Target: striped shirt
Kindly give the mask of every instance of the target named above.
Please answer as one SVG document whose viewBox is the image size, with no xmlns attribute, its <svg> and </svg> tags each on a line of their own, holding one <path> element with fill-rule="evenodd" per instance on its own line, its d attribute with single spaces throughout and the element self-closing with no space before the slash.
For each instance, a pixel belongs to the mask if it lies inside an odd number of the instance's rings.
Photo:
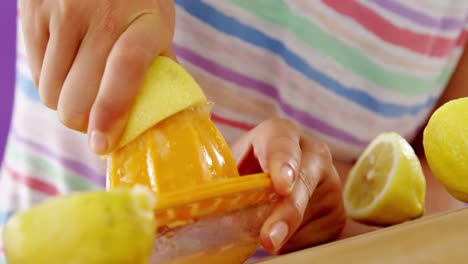
<svg viewBox="0 0 468 264">
<path fill-rule="evenodd" d="M 308 0 L 229 0 L 176 0 L 176 30 L 173 45 L 180 62 L 198 81 L 211 101 L 215 102 L 212 117 L 230 144 L 264 119 L 276 116 L 291 118 L 301 125 L 312 135 L 328 143 L 336 160 L 353 161 L 376 135 L 385 131 L 396 131 L 411 141 L 421 128 L 444 89 L 461 55 L 466 42 L 468 27 L 468 2 L 464 0 L 441 1 L 437 0 L 351 0 L 347 1 L 331 0 L 312 1 Z M 105 164 L 87 149 L 85 135 L 67 129 L 59 123 L 56 113 L 43 106 L 34 87 L 26 60 L 22 34 L 18 26 L 17 77 L 13 119 L 0 179 L 0 226 L 11 215 L 51 196 L 105 187 Z M 2 260 L 0 243 L 0 264 Z"/>
</svg>

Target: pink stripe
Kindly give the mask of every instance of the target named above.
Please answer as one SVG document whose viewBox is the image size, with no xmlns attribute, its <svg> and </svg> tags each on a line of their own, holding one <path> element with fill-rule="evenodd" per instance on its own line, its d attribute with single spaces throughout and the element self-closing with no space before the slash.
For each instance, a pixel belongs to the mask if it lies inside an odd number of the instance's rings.
<svg viewBox="0 0 468 264">
<path fill-rule="evenodd" d="M 59 189 L 58 189 L 54 186 L 48 183 L 29 175 L 23 175 L 18 172 L 10 167 L 4 163 L 3 167 L 7 173 L 11 176 L 12 179 L 25 185 L 34 190 L 50 196 L 53 196 L 61 194 L 60 193 Z"/>
<path fill-rule="evenodd" d="M 355 0 L 344 1 L 322 0 L 322 2 L 337 12 L 351 18 L 363 26 L 378 37 L 383 40 L 398 46 L 404 47 L 415 52 L 435 57 L 443 57 L 448 55 L 456 44 L 457 38 L 453 39 L 445 38 L 440 36 L 415 33 L 409 30 L 398 27 L 393 24 L 382 17 L 373 10 L 361 4 Z"/>
<path fill-rule="evenodd" d="M 248 124 L 244 122 L 238 121 L 237 121 L 212 113 L 211 116 L 213 120 L 213 121 L 235 128 L 246 131 L 250 130 L 254 128 L 254 125 Z"/>
<path fill-rule="evenodd" d="M 91 168 L 84 164 L 79 161 L 75 160 L 65 157 L 41 144 L 35 142 L 27 138 L 20 135 L 17 131 L 13 131 L 12 134 L 13 138 L 20 143 L 25 145 L 30 148 L 40 153 L 57 162 L 69 170 L 77 172 L 80 176 L 97 185 L 103 187 L 105 186 L 106 179 L 105 176 L 95 171 Z"/>
</svg>

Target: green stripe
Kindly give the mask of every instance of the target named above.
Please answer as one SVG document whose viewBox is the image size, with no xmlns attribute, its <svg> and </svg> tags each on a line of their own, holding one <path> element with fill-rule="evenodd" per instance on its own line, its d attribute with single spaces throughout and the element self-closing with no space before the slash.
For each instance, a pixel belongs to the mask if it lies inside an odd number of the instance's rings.
<svg viewBox="0 0 468 264">
<path fill-rule="evenodd" d="M 49 162 L 48 161 L 37 156 L 29 153 L 16 145 L 15 145 L 10 141 L 8 145 L 5 158 L 11 159 L 17 162 L 23 162 L 30 165 L 34 168 L 38 170 L 38 173 L 34 176 L 47 175 L 47 181 L 56 183 L 60 182 L 61 183 L 63 182 L 70 190 L 75 191 L 91 190 L 98 189 L 98 187 L 84 178 L 79 176 L 79 175 L 71 172 L 62 167 Z"/>
<path fill-rule="evenodd" d="M 351 71 L 383 87 L 399 92 L 412 95 L 418 95 L 431 93 L 433 89 L 445 85 L 454 68 L 448 65 L 438 77 L 429 79 L 423 79 L 406 74 L 393 72 L 370 60 L 366 54 L 349 46 L 327 33 L 323 31 L 316 25 L 294 12 L 283 1 L 257 0 L 232 0 L 233 3 L 253 14 L 259 18 L 286 29 L 294 34 L 297 38 L 302 40 L 313 49 L 332 58 L 338 63 L 347 68 Z"/>
</svg>

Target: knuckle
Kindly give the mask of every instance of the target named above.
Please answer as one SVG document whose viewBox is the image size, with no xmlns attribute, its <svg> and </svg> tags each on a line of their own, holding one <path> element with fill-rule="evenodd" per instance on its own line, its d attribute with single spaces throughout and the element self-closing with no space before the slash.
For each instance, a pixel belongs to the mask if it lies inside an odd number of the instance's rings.
<svg viewBox="0 0 468 264">
<path fill-rule="evenodd" d="M 100 19 L 97 26 L 99 32 L 105 34 L 105 35 L 116 36 L 118 35 L 121 28 L 122 21 L 118 15 L 116 11 L 117 10 L 116 6 L 117 2 L 113 0 L 102 0 L 99 12 L 100 14 Z"/>
<path fill-rule="evenodd" d="M 301 168 L 298 172 L 298 178 L 301 180 L 305 187 L 307 192 L 307 197 L 311 197 L 313 193 L 314 188 L 315 189 L 319 182 L 319 177 L 315 176 L 317 175 L 312 175 L 309 171 L 305 171 L 305 170 Z"/>
<path fill-rule="evenodd" d="M 81 131 L 85 131 L 87 125 L 85 121 L 86 119 L 86 115 L 80 112 L 77 112 L 71 111 L 67 109 L 61 109 L 59 104 L 58 114 L 61 122 L 61 123 L 65 125 L 67 127 L 71 129 Z"/>
<path fill-rule="evenodd" d="M 263 122 L 262 125 L 267 127 L 270 128 L 275 128 L 277 127 L 286 128 L 289 130 L 297 131 L 299 130 L 299 126 L 296 122 L 292 120 L 287 118 L 273 117 L 272 117 Z"/>
<path fill-rule="evenodd" d="M 39 0 L 20 0 L 19 3 L 19 15 L 22 19 L 26 17 L 27 17 L 28 14 L 30 10 L 30 7 L 35 5 L 34 4 Z"/>
<path fill-rule="evenodd" d="M 149 56 L 148 52 L 147 52 L 140 48 L 127 44 L 127 42 L 123 42 L 119 47 L 119 48 L 113 55 L 109 62 L 112 65 L 130 67 L 130 66 L 135 70 L 139 69 L 143 69 L 146 61 Z"/>
<path fill-rule="evenodd" d="M 59 21 L 59 25 L 63 25 L 65 24 L 67 25 L 74 22 L 77 16 L 77 3 L 80 1 L 68 0 L 60 0 L 62 1 L 58 1 L 58 3 L 57 7 L 55 11 L 55 15 L 56 15 Z"/>
<path fill-rule="evenodd" d="M 333 162 L 332 155 L 330 150 L 327 144 L 321 141 L 317 141 L 315 142 L 314 143 L 314 149 L 319 156 L 320 154 L 320 156 L 326 164 L 332 164 Z"/>
<path fill-rule="evenodd" d="M 290 128 L 288 129 L 293 129 L 295 131 L 299 131 L 300 129 L 299 125 L 294 120 L 290 119 L 281 119 L 281 121 L 284 126 Z"/>
<path fill-rule="evenodd" d="M 292 200 L 289 201 L 291 201 L 290 203 L 292 212 L 292 216 L 296 217 L 297 219 L 302 221 L 304 214 L 304 212 L 308 202 L 308 200 L 300 199 L 296 199 Z"/>
<path fill-rule="evenodd" d="M 22 23 L 22 29 L 24 33 L 30 36 L 35 36 L 39 35 L 42 31 L 42 27 L 44 23 L 44 9 L 43 4 L 44 0 L 25 0 L 20 2 L 19 11 L 19 15 L 21 19 Z"/>
<path fill-rule="evenodd" d="M 298 150 L 300 147 L 298 138 L 293 136 L 292 134 L 284 134 L 277 136 L 275 139 L 275 143 L 282 146 L 296 147 Z"/>
<path fill-rule="evenodd" d="M 42 6 L 44 0 L 21 0 L 20 3 L 20 7 L 29 7 L 33 9 L 31 10 L 37 10 L 38 7 Z"/>
<path fill-rule="evenodd" d="M 103 99 L 99 99 L 97 100 L 93 110 L 96 115 L 103 119 L 114 120 L 120 119 L 121 117 L 125 116 L 125 115 L 127 111 L 125 105 L 129 105 L 129 100 L 124 99 L 123 97 L 120 101 L 118 100 L 113 100 L 105 98 Z"/>
<path fill-rule="evenodd" d="M 39 89 L 39 96 L 43 104 L 47 107 L 53 110 L 57 110 L 58 100 L 57 96 L 53 96 L 49 93 L 43 89 Z"/>
</svg>

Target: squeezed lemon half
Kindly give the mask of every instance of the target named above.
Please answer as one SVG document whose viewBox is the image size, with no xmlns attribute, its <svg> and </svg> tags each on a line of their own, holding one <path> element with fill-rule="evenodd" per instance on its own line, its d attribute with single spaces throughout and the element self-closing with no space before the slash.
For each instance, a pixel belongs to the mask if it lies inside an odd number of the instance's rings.
<svg viewBox="0 0 468 264">
<path fill-rule="evenodd" d="M 348 217 L 360 222 L 373 225 L 388 225 L 397 224 L 423 215 L 425 202 L 425 178 L 418 158 L 409 143 L 397 133 L 390 132 L 379 134 L 368 146 L 361 155 L 349 173 L 344 190 L 344 203 Z"/>
<path fill-rule="evenodd" d="M 203 91 L 194 79 L 181 65 L 169 58 L 162 56 L 158 56 L 153 62 L 147 72 L 145 80 L 136 97 L 134 104 L 129 112 L 128 121 L 126 128 L 120 140 L 119 147 L 124 146 L 156 124 L 178 112 L 196 105 L 205 103 L 207 99 Z"/>
</svg>

